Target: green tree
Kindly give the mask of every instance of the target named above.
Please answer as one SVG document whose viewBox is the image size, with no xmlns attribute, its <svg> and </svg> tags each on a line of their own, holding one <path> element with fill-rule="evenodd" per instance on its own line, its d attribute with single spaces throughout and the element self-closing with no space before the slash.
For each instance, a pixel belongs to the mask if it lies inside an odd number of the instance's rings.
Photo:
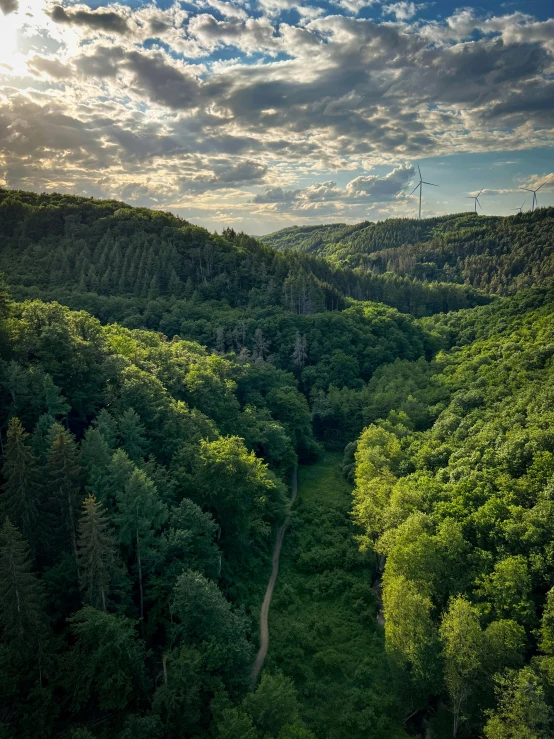
<svg viewBox="0 0 554 739">
<path fill-rule="evenodd" d="M 284 727 L 299 722 L 300 706 L 293 680 L 279 672 L 273 675 L 264 673 L 255 692 L 247 696 L 244 702 L 244 706 L 259 731 L 264 735 L 268 734 L 276 738 Z"/>
<path fill-rule="evenodd" d="M 480 592 L 490 605 L 493 614 L 498 618 L 512 619 L 524 625 L 531 625 L 535 619 L 535 609 L 531 599 L 532 587 L 531 577 L 526 559 L 521 555 L 507 557 L 497 562 L 492 573 L 483 577 L 481 581 Z"/>
<path fill-rule="evenodd" d="M 207 503 L 221 527 L 221 539 L 222 545 L 238 554 L 247 550 L 251 539 L 263 540 L 270 534 L 269 523 L 279 519 L 284 513 L 286 501 L 283 485 L 269 472 L 266 465 L 245 447 L 243 440 L 238 437 L 222 437 L 212 442 L 202 441 L 196 465 L 195 481 L 203 501 Z"/>
<path fill-rule="evenodd" d="M 160 718 L 167 733 L 174 737 L 184 738 L 190 736 L 198 727 L 198 723 L 201 717 L 205 672 L 200 653 L 195 649 L 186 645 L 182 645 L 172 650 L 163 657 L 163 682 L 156 690 L 153 701 L 153 710 Z"/>
<path fill-rule="evenodd" d="M 139 589 L 140 611 L 140 618 L 144 620 L 144 569 L 145 563 L 151 556 L 151 551 L 155 543 L 157 533 L 167 518 L 167 508 L 159 499 L 156 488 L 152 482 L 141 470 L 135 469 L 129 478 L 123 489 L 116 492 L 117 512 L 115 518 L 117 526 L 119 540 L 135 557 Z"/>
<path fill-rule="evenodd" d="M 18 418 L 12 418 L 8 424 L 7 439 L 4 455 L 4 461 L 2 471 L 5 482 L 2 486 L 3 494 L 0 500 L 2 515 L 7 516 L 18 529 L 34 552 L 36 548 L 37 525 L 40 513 L 40 489 L 38 483 L 38 472 L 36 460 L 28 444 L 29 435 L 25 432 Z"/>
<path fill-rule="evenodd" d="M 143 645 L 137 637 L 135 631 L 135 622 L 125 617 L 105 613 L 87 605 L 75 614 L 69 621 L 74 642 L 67 652 L 64 662 L 64 684 L 71 699 L 71 709 L 75 714 L 88 705 L 97 707 L 103 711 L 122 711 L 130 704 L 139 702 L 146 685 Z"/>
<path fill-rule="evenodd" d="M 453 736 L 457 737 L 460 724 L 466 717 L 464 710 L 470 697 L 478 687 L 482 672 L 485 655 L 485 643 L 477 609 L 461 596 L 452 599 L 440 626 L 440 633 L 443 643 L 443 654 L 446 685 L 450 696 L 453 716 Z"/>
<path fill-rule="evenodd" d="M 258 735 L 256 731 L 251 718 L 247 713 L 237 708 L 229 708 L 222 711 L 216 722 L 215 735 L 217 739 L 257 739 Z"/>
<path fill-rule="evenodd" d="M 106 598 L 114 575 L 117 569 L 117 554 L 115 537 L 111 530 L 110 522 L 101 503 L 97 502 L 93 495 L 88 495 L 83 504 L 83 514 L 79 521 L 78 550 L 79 575 L 85 603 L 89 604 L 98 609 L 106 610 Z"/>
<path fill-rule="evenodd" d="M 419 592 L 416 584 L 401 576 L 392 578 L 385 576 L 383 592 L 383 605 L 385 624 L 386 651 L 390 661 L 399 696 L 403 702 L 407 713 L 411 713 L 422 705 L 437 686 L 440 673 L 437 657 L 439 649 L 437 632 L 432 620 L 432 604 L 430 598 Z"/>
<path fill-rule="evenodd" d="M 55 430 L 55 435 L 47 459 L 47 470 L 49 493 L 49 503 L 54 519 L 54 527 L 56 533 L 60 532 L 70 544 L 77 562 L 77 523 L 81 497 L 81 468 L 79 462 L 78 451 L 74 438 L 62 427 L 58 425 Z M 56 542 L 52 539 L 52 547 L 57 548 Z"/>
<path fill-rule="evenodd" d="M 171 631 L 175 642 L 182 641 L 186 644 L 198 645 L 204 654 L 209 670 L 220 675 L 227 690 L 235 692 L 243 690 L 249 679 L 253 659 L 252 646 L 247 639 L 247 620 L 243 613 L 234 611 L 216 584 L 197 572 L 186 570 L 180 575 L 175 585 L 171 605 L 173 620 Z"/>
<path fill-rule="evenodd" d="M 140 418 L 133 408 L 128 408 L 119 419 L 119 430 L 121 438 L 121 446 L 133 462 L 138 462 L 146 456 L 148 448 L 145 426 L 141 423 Z"/>
<path fill-rule="evenodd" d="M 496 678 L 497 707 L 493 710 L 488 711 L 488 720 L 484 728 L 485 739 L 549 739 L 552 735 L 552 711 L 547 702 L 544 689 L 539 678 L 530 667 L 526 667 L 519 671 L 511 670 Z"/>
<path fill-rule="evenodd" d="M 13 649 L 19 656 L 42 656 L 46 635 L 46 619 L 42 586 L 31 568 L 31 560 L 29 548 L 19 531 L 6 518 L 0 533 L 0 627 L 3 641 Z"/>
<path fill-rule="evenodd" d="M 111 454 L 109 446 L 104 437 L 98 429 L 90 426 L 86 431 L 81 446 L 81 452 L 80 459 L 84 474 L 86 491 L 98 499 L 103 501 L 106 496 L 106 490 L 109 485 L 109 472 L 111 460 Z"/>
</svg>

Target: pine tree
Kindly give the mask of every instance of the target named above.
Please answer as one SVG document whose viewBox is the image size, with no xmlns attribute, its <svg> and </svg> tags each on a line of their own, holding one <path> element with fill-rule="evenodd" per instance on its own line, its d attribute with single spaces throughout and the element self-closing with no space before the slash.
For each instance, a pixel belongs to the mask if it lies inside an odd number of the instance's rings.
<svg viewBox="0 0 554 739">
<path fill-rule="evenodd" d="M 48 455 L 47 464 L 47 470 L 49 490 L 49 506 L 53 516 L 54 535 L 60 533 L 69 541 L 77 561 L 77 521 L 81 495 L 80 479 L 81 475 L 81 468 L 79 463 L 77 446 L 72 436 L 59 425 L 56 425 L 56 434 Z"/>
<path fill-rule="evenodd" d="M 117 569 L 117 558 L 115 537 L 111 530 L 109 519 L 101 503 L 97 502 L 94 496 L 88 495 L 83 504 L 83 514 L 79 521 L 78 553 L 79 573 L 84 602 L 106 612 L 106 599 L 112 579 Z"/>
<path fill-rule="evenodd" d="M 24 430 L 18 418 L 11 418 L 8 427 L 3 469 L 3 474 L 5 481 L 2 487 L 3 494 L 0 500 L 2 516 L 7 516 L 19 529 L 24 537 L 31 545 L 33 552 L 36 545 L 36 533 L 39 516 L 39 494 L 37 462 L 27 443 L 29 435 Z"/>
<path fill-rule="evenodd" d="M 141 460 L 146 456 L 148 444 L 146 437 L 146 432 L 138 414 L 132 408 L 128 408 L 119 420 L 119 426 L 122 443 L 122 447 L 132 461 L 137 462 Z"/>
<path fill-rule="evenodd" d="M 102 409 L 93 422 L 93 427 L 99 431 L 105 440 L 109 448 L 113 450 L 117 447 L 118 439 L 118 431 L 117 424 L 113 416 L 106 409 Z"/>
<path fill-rule="evenodd" d="M 43 595 L 41 585 L 31 569 L 31 560 L 29 547 L 16 527 L 6 518 L 0 533 L 0 628 L 3 640 L 18 654 L 22 656 L 40 653 L 44 640 L 46 628 L 46 620 L 43 605 Z"/>
<path fill-rule="evenodd" d="M 56 429 L 55 418 L 49 414 L 45 413 L 39 417 L 38 421 L 33 431 L 31 439 L 31 446 L 32 452 L 42 466 L 46 463 L 48 452 L 55 437 Z"/>
<path fill-rule="evenodd" d="M 44 403 L 48 415 L 54 416 L 66 416 L 70 409 L 70 405 L 61 393 L 60 387 L 56 386 L 49 374 L 45 374 L 43 380 L 43 385 L 42 389 L 44 397 Z"/>
<path fill-rule="evenodd" d="M 136 560 L 140 602 L 140 617 L 144 619 L 144 563 L 154 542 L 156 532 L 165 521 L 167 517 L 167 511 L 165 505 L 160 501 L 155 485 L 141 470 L 135 469 L 125 485 L 124 489 L 116 492 L 118 512 L 116 517 L 119 541 L 133 553 Z"/>
<path fill-rule="evenodd" d="M 86 432 L 83 440 L 81 444 L 81 453 L 80 457 L 85 477 L 85 485 L 86 491 L 94 496 L 98 499 L 104 501 L 104 498 L 108 484 L 109 472 L 111 461 L 110 449 L 104 437 L 98 428 L 89 427 Z"/>
</svg>

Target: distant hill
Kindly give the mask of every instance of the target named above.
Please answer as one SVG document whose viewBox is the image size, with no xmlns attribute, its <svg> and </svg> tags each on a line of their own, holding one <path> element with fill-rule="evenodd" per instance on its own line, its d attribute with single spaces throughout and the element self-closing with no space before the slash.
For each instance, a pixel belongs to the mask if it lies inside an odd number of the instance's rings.
<svg viewBox="0 0 554 739">
<path fill-rule="evenodd" d="M 68 294 L 93 294 L 132 301 L 131 313 L 136 315 L 135 304 L 158 299 L 189 299 L 224 302 L 227 307 L 265 308 L 278 305 L 301 315 L 327 310 L 341 310 L 348 306 L 348 300 L 382 302 L 401 311 L 420 316 L 482 304 L 487 299 L 471 290 L 448 284 L 425 285 L 406 277 L 382 276 L 336 264 L 312 254 L 281 252 L 245 234 L 228 229 L 221 235 L 213 234 L 169 213 L 143 208 L 132 208 L 120 202 L 56 194 L 39 194 L 17 191 L 0 190 L 0 272 L 4 271 L 16 298 L 37 297 L 58 300 L 77 307 Z M 120 311 L 113 316 L 114 320 L 124 320 Z"/>
<path fill-rule="evenodd" d="M 341 224 L 287 228 L 261 238 L 263 242 L 279 250 L 294 250 L 327 258 L 334 264 L 380 275 L 388 272 L 418 280 L 465 284 L 491 293 L 503 295 L 513 294 L 522 288 L 544 284 L 554 278 L 554 208 L 540 208 L 533 213 L 527 212 L 508 217 L 488 216 L 465 213 L 429 219 L 391 219 L 373 223 L 368 221 L 352 226 Z"/>
</svg>

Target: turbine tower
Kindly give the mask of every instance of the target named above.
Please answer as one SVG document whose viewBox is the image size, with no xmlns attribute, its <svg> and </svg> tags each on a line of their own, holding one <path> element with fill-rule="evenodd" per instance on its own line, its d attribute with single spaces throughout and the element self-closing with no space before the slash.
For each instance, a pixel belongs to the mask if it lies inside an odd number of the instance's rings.
<svg viewBox="0 0 554 739">
<path fill-rule="evenodd" d="M 526 201 L 524 201 L 521 206 L 517 207 L 511 210 L 518 211 L 521 213 L 523 209 L 523 205 L 524 206 Z"/>
<path fill-rule="evenodd" d="M 537 193 L 546 183 L 544 181 L 538 188 L 534 189 L 526 188 L 522 188 L 526 191 L 533 193 L 532 204 L 532 205 L 531 209 L 533 213 L 538 202 Z"/>
<path fill-rule="evenodd" d="M 438 187 L 436 184 L 427 182 L 422 180 L 422 177 L 420 169 L 419 164 L 417 165 L 419 174 L 419 182 L 414 189 L 410 194 L 411 196 L 419 187 L 419 219 L 421 219 L 422 195 L 422 188 L 424 184 L 427 185 Z"/>
<path fill-rule="evenodd" d="M 479 197 L 483 191 L 483 187 L 480 192 L 479 192 L 477 196 L 466 196 L 466 199 L 473 199 L 474 201 L 474 211 L 477 215 L 477 204 L 482 210 L 481 202 L 480 204 Z"/>
</svg>

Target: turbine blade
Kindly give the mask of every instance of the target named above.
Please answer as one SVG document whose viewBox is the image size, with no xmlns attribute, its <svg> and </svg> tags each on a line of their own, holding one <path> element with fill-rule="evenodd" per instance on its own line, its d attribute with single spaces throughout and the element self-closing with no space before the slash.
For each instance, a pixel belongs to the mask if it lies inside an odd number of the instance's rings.
<svg viewBox="0 0 554 739">
<path fill-rule="evenodd" d="M 422 184 L 424 184 L 438 187 L 439 186 L 433 183 L 422 181 Z"/>
<path fill-rule="evenodd" d="M 419 164 L 417 164 L 419 174 L 420 178 L 420 182 L 422 179 L 422 178 Z"/>
<path fill-rule="evenodd" d="M 523 190 L 534 193 L 535 191 L 531 189 L 527 188 L 523 188 Z"/>
<path fill-rule="evenodd" d="M 478 197 L 479 197 L 483 191 L 484 188 L 482 188 L 478 194 L 477 198 Z"/>
<path fill-rule="evenodd" d="M 539 192 L 537 191 L 540 190 L 546 183 L 547 182 L 543 182 L 536 190 L 535 192 Z"/>
<path fill-rule="evenodd" d="M 419 182 L 410 194 L 411 196 L 418 188 L 419 186 L 420 188 L 420 184 Z"/>
</svg>

